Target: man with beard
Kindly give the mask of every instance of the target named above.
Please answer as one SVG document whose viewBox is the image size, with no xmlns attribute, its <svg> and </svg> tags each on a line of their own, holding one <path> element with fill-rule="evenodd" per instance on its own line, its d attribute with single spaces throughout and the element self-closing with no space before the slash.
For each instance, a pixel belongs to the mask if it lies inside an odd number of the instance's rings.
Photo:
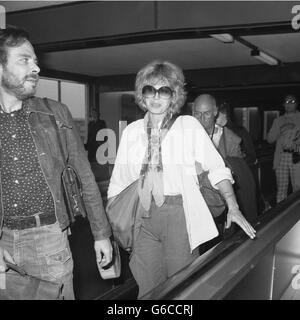
<svg viewBox="0 0 300 320">
<path fill-rule="evenodd" d="M 0 30 L 0 175 L 0 199 L 1 203 L 0 212 L 0 276 L 6 274 L 6 281 L 10 280 L 9 273 L 14 272 L 8 269 L 9 263 L 19 266 L 28 274 L 43 280 L 57 283 L 61 286 L 59 299 L 74 299 L 72 280 L 73 276 L 73 261 L 67 237 L 70 223 L 63 198 L 61 182 L 61 176 L 64 166 L 59 147 L 55 129 L 52 125 L 50 116 L 54 114 L 68 161 L 77 171 L 82 182 L 84 199 L 91 228 L 95 241 L 94 245 L 97 262 L 102 266 L 106 265 L 112 260 L 112 250 L 110 240 L 111 230 L 104 211 L 100 194 L 89 165 L 80 137 L 76 131 L 70 112 L 66 106 L 50 99 L 47 107 L 42 99 L 34 97 L 39 77 L 40 69 L 37 64 L 37 57 L 25 31 L 15 28 Z M 44 295 L 38 296 L 37 299 L 44 299 L 49 296 L 46 291 Z M 23 289 L 18 287 L 19 292 Z"/>
<path fill-rule="evenodd" d="M 283 105 L 285 113 L 274 121 L 267 137 L 267 142 L 272 143 L 276 142 L 276 147 L 274 156 L 273 167 L 276 173 L 277 187 L 277 193 L 276 197 L 277 203 L 285 199 L 287 196 L 289 181 L 290 176 L 293 191 L 299 190 L 300 186 L 299 180 L 300 176 L 299 163 L 293 163 L 293 153 L 299 154 L 300 148 L 300 114 L 298 110 L 297 111 L 298 103 L 296 98 L 293 94 L 289 94 L 284 97 Z"/>
</svg>

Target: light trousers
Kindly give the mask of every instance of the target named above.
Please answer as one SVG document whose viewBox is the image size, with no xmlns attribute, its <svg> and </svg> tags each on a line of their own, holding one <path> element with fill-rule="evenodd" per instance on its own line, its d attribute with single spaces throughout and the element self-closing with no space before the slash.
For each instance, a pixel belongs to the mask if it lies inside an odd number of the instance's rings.
<svg viewBox="0 0 300 320">
<path fill-rule="evenodd" d="M 153 201 L 150 208 L 150 217 L 144 217 L 140 230 L 134 245 L 134 249 L 129 264 L 134 277 L 138 284 L 139 288 L 139 298 L 180 270 L 192 262 L 199 254 L 197 248 L 192 254 L 190 251 L 190 246 L 186 227 L 185 216 L 181 196 L 166 196 L 165 202 L 161 207 L 157 207 Z"/>
<path fill-rule="evenodd" d="M 299 167 L 298 163 L 297 165 L 293 164 L 292 159 L 292 154 L 290 153 L 282 153 L 280 163 L 276 170 L 277 190 L 277 194 L 276 198 L 277 202 L 278 203 L 283 200 L 287 197 L 288 187 L 289 183 L 289 179 L 291 179 L 292 188 L 294 193 L 298 188 L 299 190 L 300 184 L 295 182 L 299 181 L 299 170 L 294 170 Z"/>
</svg>

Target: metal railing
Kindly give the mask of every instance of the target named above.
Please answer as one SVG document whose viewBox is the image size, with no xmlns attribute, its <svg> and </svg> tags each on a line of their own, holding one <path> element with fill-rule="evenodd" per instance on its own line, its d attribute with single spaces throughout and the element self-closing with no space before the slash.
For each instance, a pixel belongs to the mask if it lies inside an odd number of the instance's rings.
<svg viewBox="0 0 300 320">
<path fill-rule="evenodd" d="M 300 190 L 290 196 L 284 201 L 260 217 L 255 226 L 257 233 L 256 240 L 251 240 L 240 230 L 230 238 L 223 241 L 197 259 L 187 267 L 175 274 L 166 281 L 144 296 L 140 299 L 181 299 L 179 300 L 190 299 L 204 300 L 213 299 L 223 299 L 259 262 L 276 244 L 300 219 Z"/>
</svg>

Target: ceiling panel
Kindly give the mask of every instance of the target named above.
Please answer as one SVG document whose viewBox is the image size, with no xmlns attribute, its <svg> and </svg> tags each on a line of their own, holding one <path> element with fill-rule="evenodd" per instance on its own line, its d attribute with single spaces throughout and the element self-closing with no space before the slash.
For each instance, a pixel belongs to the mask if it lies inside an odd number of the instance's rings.
<svg viewBox="0 0 300 320">
<path fill-rule="evenodd" d="M 300 62 L 300 32 L 294 32 L 296 33 L 282 34 L 267 35 L 257 36 L 248 36 L 243 38 L 255 45 L 260 49 L 279 59 L 283 62 Z"/>
<path fill-rule="evenodd" d="M 185 1 L 157 1 L 158 9 L 158 27 L 165 29 L 196 27 L 208 27 L 249 24 L 256 23 L 268 23 L 282 21 L 291 21 L 292 15 L 291 13 L 292 9 L 295 5 L 299 5 L 299 1 L 259 1 L 201 1 L 199 6 L 199 1 L 190 1 L 188 6 L 186 6 Z M 186 21 L 186 16 L 189 16 L 189 22 Z"/>
<path fill-rule="evenodd" d="M 135 73 L 144 65 L 154 59 L 164 59 L 169 60 L 179 65 L 184 69 L 191 69 L 212 68 L 260 64 L 260 62 L 250 56 L 250 49 L 237 42 L 230 44 L 225 44 L 217 40 L 209 38 L 210 39 L 195 39 L 166 41 L 127 45 L 69 51 L 46 53 L 43 59 L 43 63 L 47 68 L 83 74 L 93 76 L 99 76 Z"/>
<path fill-rule="evenodd" d="M 172 61 L 186 70 L 191 69 L 213 68 L 254 65 L 263 63 L 250 56 L 250 49 L 236 41 L 230 44 L 226 44 L 210 38 L 203 39 L 186 39 L 144 43 L 68 51 L 45 53 L 42 57 L 42 66 L 51 69 L 93 76 L 100 76 L 136 73 L 140 68 L 153 59 L 164 59 Z M 245 40 L 284 62 L 300 62 L 300 31 L 287 34 L 276 34 L 249 36 L 243 36 Z M 276 20 L 286 20 L 295 2 L 282 2 L 273 6 L 267 17 L 262 10 L 254 10 L 253 4 L 247 3 L 242 8 L 240 4 L 227 3 L 235 9 L 226 11 L 228 23 L 234 24 L 234 17 L 241 19 L 240 23 L 244 23 L 253 18 L 268 22 L 272 17 Z M 76 1 L 0 1 L 0 4 L 4 4 L 7 12 L 68 3 Z M 208 2 L 203 5 L 203 12 L 195 12 L 195 16 L 206 13 L 208 21 L 214 24 L 227 24 L 217 19 L 218 15 L 223 14 L 226 5 L 218 2 L 212 3 Z M 174 15 L 174 28 L 180 27 L 180 14 Z M 180 7 L 181 3 L 172 3 L 173 12 L 181 12 Z M 167 5 L 161 1 L 158 6 L 163 9 Z M 161 24 L 162 16 L 158 16 L 157 24 Z M 194 10 L 195 4 L 191 4 L 190 12 Z M 267 6 L 268 2 L 264 2 L 262 6 Z M 250 14 L 253 9 L 256 14 Z M 214 12 L 219 14 L 214 16 Z"/>
</svg>

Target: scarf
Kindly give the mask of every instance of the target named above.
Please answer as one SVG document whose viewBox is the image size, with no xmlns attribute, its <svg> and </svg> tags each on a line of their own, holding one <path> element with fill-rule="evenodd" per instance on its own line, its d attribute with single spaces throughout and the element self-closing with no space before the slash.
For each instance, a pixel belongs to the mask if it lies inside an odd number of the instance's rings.
<svg viewBox="0 0 300 320">
<path fill-rule="evenodd" d="M 153 128 L 150 119 L 149 113 L 146 113 L 144 118 L 145 128 L 147 135 L 148 145 L 145 154 L 140 174 L 138 190 L 141 203 L 145 210 L 149 211 L 152 199 L 153 198 L 158 207 L 162 206 L 165 200 L 164 194 L 163 177 L 163 169 L 161 147 L 162 141 L 175 120 L 175 118 L 171 112 L 168 112 L 165 116 L 161 124 L 160 128 Z"/>
</svg>

